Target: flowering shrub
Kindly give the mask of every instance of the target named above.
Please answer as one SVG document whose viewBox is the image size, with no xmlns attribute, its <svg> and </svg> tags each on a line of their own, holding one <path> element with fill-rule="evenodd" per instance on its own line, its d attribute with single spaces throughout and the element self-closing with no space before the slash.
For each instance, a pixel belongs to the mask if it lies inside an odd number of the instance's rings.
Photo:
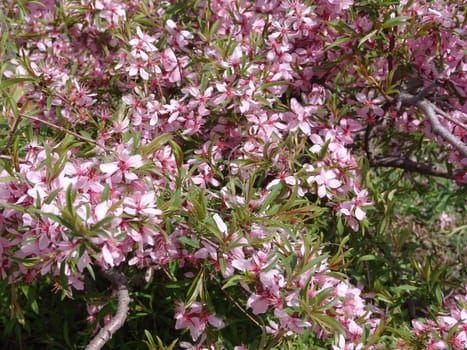
<svg viewBox="0 0 467 350">
<path fill-rule="evenodd" d="M 183 329 L 181 347 L 197 349 L 266 349 L 285 345 L 288 339 L 335 349 L 375 349 L 396 344 L 400 335 L 382 335 L 391 316 L 381 310 L 378 299 L 365 301 L 358 275 L 344 275 L 352 257 L 352 238 L 371 232 L 381 200 L 371 175 L 386 167 L 446 179 L 453 187 L 467 183 L 466 112 L 465 11 L 454 1 L 409 2 L 361 1 L 191 1 L 43 0 L 34 2 L 4 1 L 1 7 L 3 17 L 0 90 L 2 99 L 0 194 L 0 275 L 9 285 L 31 285 L 48 278 L 63 296 L 87 301 L 90 321 L 102 321 L 100 331 L 87 348 L 100 349 L 125 321 L 132 293 L 160 286 L 170 291 L 160 303 L 172 309 L 173 331 L 165 340 L 171 343 Z M 465 346 L 465 306 L 450 305 L 451 319 L 439 318 L 437 326 L 424 327 L 429 321 L 413 321 L 415 341 L 436 348 Z M 102 281 L 119 296 L 116 314 L 95 297 Z M 442 228 L 455 224 L 443 215 Z M 149 329 L 148 344 L 156 347 Z"/>
</svg>

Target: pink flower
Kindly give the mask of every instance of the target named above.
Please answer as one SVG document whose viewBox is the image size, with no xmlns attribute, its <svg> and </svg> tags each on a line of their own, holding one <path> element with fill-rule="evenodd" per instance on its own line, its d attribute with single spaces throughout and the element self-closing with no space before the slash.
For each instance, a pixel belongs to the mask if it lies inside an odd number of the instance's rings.
<svg viewBox="0 0 467 350">
<path fill-rule="evenodd" d="M 147 69 L 148 65 L 144 63 L 141 59 L 137 59 L 139 60 L 134 60 L 128 67 L 128 75 L 131 77 L 135 77 L 139 75 L 143 80 L 149 80 L 150 75 L 149 74 Z"/>
<path fill-rule="evenodd" d="M 209 323 L 212 327 L 220 328 L 224 327 L 224 322 L 219 318 L 211 314 L 203 309 L 203 305 L 198 302 L 194 302 L 190 307 L 190 311 L 187 311 L 183 303 L 179 303 L 176 308 L 175 318 L 176 322 L 175 329 L 182 329 L 189 328 L 193 341 L 196 341 L 202 334 L 203 336 L 201 339 L 205 336 L 203 335 L 207 324 Z"/>
<path fill-rule="evenodd" d="M 379 96 L 374 99 L 375 90 L 370 90 L 367 95 L 361 92 L 356 94 L 356 98 L 358 102 L 359 102 L 365 105 L 357 111 L 359 116 L 366 117 L 369 115 L 370 111 L 378 116 L 383 116 L 385 112 L 379 105 L 384 102 L 384 96 Z"/>
<path fill-rule="evenodd" d="M 352 6 L 354 2 L 353 0 L 327 0 L 330 4 L 334 5 L 337 11 L 337 12 L 341 12 L 342 10 L 346 10 L 350 8 L 351 4 Z"/>
<path fill-rule="evenodd" d="M 143 194 L 140 192 L 135 192 L 132 197 L 126 197 L 123 201 L 123 211 L 128 214 L 133 216 L 138 215 L 146 215 L 152 217 L 158 216 L 162 214 L 161 210 L 155 208 L 155 197 L 154 192 L 147 192 Z"/>
<path fill-rule="evenodd" d="M 121 144 L 117 146 L 117 156 L 118 160 L 110 163 L 105 163 L 100 165 L 100 170 L 106 175 L 110 177 L 111 176 L 113 182 L 119 183 L 122 181 L 129 182 L 138 178 L 136 174 L 132 172 L 133 169 L 137 169 L 143 165 L 142 157 L 138 154 L 130 156 L 129 151 L 125 147 L 125 146 Z"/>
<path fill-rule="evenodd" d="M 182 329 L 189 328 L 193 341 L 196 341 L 199 337 L 205 330 L 205 324 L 201 323 L 200 318 L 196 316 L 190 311 L 186 311 L 184 303 L 179 303 L 176 308 L 175 319 L 176 320 L 175 329 Z"/>
<path fill-rule="evenodd" d="M 140 58 L 144 61 L 147 61 L 149 58 L 148 54 L 157 51 L 157 48 L 152 44 L 156 39 L 142 32 L 141 28 L 138 26 L 136 31 L 137 33 L 137 38 L 134 38 L 128 42 L 132 46 L 131 53 L 135 58 Z"/>
<path fill-rule="evenodd" d="M 175 42 L 179 47 L 183 49 L 187 44 L 188 46 L 188 40 L 190 40 L 194 38 L 193 34 L 186 30 L 181 29 L 173 20 L 169 19 L 166 23 L 166 26 L 165 26 L 167 30 L 175 40 Z"/>
<path fill-rule="evenodd" d="M 452 226 L 453 222 L 453 221 L 452 217 L 447 214 L 446 212 L 442 212 L 442 213 L 439 218 L 441 229 L 446 229 Z"/>
<path fill-rule="evenodd" d="M 279 114 L 275 113 L 270 116 L 265 112 L 256 111 L 254 114 L 247 114 L 246 117 L 251 124 L 250 133 L 258 135 L 261 139 L 268 140 L 274 135 L 281 136 L 281 130 L 286 129 L 286 125 L 280 122 Z"/>
<path fill-rule="evenodd" d="M 448 349 L 448 347 L 447 343 L 441 340 L 431 339 L 430 339 L 428 343 L 424 344 L 427 348 L 427 350 L 441 350 Z"/>
<path fill-rule="evenodd" d="M 366 213 L 361 209 L 365 206 L 369 206 L 373 204 L 368 198 L 368 190 L 365 189 L 361 191 L 355 188 L 354 191 L 356 193 L 356 197 L 352 199 L 354 214 L 356 218 L 360 221 L 364 219 L 366 217 Z"/>
<path fill-rule="evenodd" d="M 213 216 L 213 218 L 219 231 L 224 235 L 226 235 L 228 234 L 228 230 L 227 226 L 220 216 L 219 214 L 215 213 Z"/>
<path fill-rule="evenodd" d="M 112 25 L 118 25 L 121 19 L 126 19 L 126 11 L 123 5 L 117 1 L 109 0 L 95 0 L 95 8 L 100 11 L 99 16 L 107 21 Z"/>
<path fill-rule="evenodd" d="M 465 350 L 467 347 L 467 330 L 464 330 L 457 333 L 454 333 L 451 339 L 451 342 L 454 350 Z"/>
<path fill-rule="evenodd" d="M 276 308 L 274 311 L 274 316 L 278 317 L 281 327 L 281 328 L 288 329 L 298 334 L 303 334 L 305 328 L 311 327 L 311 324 L 307 321 L 305 321 L 300 318 L 291 316 L 286 312 L 282 310 Z"/>
<path fill-rule="evenodd" d="M 251 294 L 247 301 L 247 307 L 251 308 L 254 314 L 256 315 L 264 313 L 267 311 L 269 304 L 269 300 L 265 297 L 261 295 L 257 294 Z"/>
<path fill-rule="evenodd" d="M 322 168 L 319 171 L 317 175 L 312 176 L 308 177 L 307 181 L 310 185 L 316 183 L 318 186 L 317 195 L 321 198 L 325 197 L 332 198 L 332 195 L 328 193 L 328 189 L 336 189 L 343 184 L 337 179 L 337 176 L 333 170 L 326 170 Z"/>
<path fill-rule="evenodd" d="M 283 119 L 289 122 L 288 127 L 291 131 L 296 131 L 294 130 L 300 129 L 305 135 L 310 135 L 311 131 L 311 126 L 312 124 L 309 118 L 314 108 L 310 107 L 304 107 L 293 97 L 290 102 L 290 107 L 292 111 L 285 113 Z"/>
<path fill-rule="evenodd" d="M 361 344 L 356 345 L 352 342 L 347 342 L 345 338 L 341 333 L 339 336 L 339 340 L 337 345 L 332 345 L 332 350 L 359 350 L 363 348 L 363 345 Z"/>
</svg>

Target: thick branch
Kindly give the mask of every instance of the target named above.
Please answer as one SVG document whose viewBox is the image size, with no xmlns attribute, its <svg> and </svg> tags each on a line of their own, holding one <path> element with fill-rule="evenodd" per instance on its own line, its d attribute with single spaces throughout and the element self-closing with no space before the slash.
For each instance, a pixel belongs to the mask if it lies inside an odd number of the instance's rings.
<svg viewBox="0 0 467 350">
<path fill-rule="evenodd" d="M 467 131 L 467 125 L 453 118 L 447 113 L 435 105 L 433 105 L 434 110 L 440 115 L 451 122 L 452 123 L 463 129 Z"/>
<path fill-rule="evenodd" d="M 450 132 L 441 124 L 435 111 L 432 103 L 427 100 L 421 100 L 416 103 L 416 106 L 421 110 L 422 110 L 430 122 L 434 133 L 439 135 L 457 149 L 463 157 L 467 158 L 467 146 L 458 138 Z"/>
<path fill-rule="evenodd" d="M 455 174 L 451 174 L 447 169 L 438 166 L 421 163 L 412 160 L 408 158 L 404 158 L 399 156 L 385 156 L 379 157 L 375 156 L 371 144 L 371 140 L 377 128 L 373 128 L 368 125 L 365 133 L 364 142 L 364 148 L 371 167 L 386 167 L 403 169 L 412 172 L 416 172 L 427 175 L 452 179 Z"/>
<path fill-rule="evenodd" d="M 444 140 L 452 145 L 463 157 L 467 158 L 467 145 L 461 140 L 450 132 L 441 124 L 435 111 L 437 107 L 430 102 L 429 100 L 425 99 L 427 89 L 425 89 L 417 95 L 413 95 L 405 91 L 401 91 L 398 102 L 399 106 L 402 105 L 413 105 L 417 106 L 420 111 L 422 111 L 431 124 L 434 133 L 441 136 Z"/>
<path fill-rule="evenodd" d="M 433 176 L 441 177 L 451 179 L 452 176 L 446 169 L 435 166 L 430 165 L 416 162 L 411 160 L 407 158 L 403 158 L 392 156 L 382 157 L 369 158 L 370 165 L 378 167 L 390 167 L 403 169 L 412 172 L 416 172 L 428 175 Z"/>
<path fill-rule="evenodd" d="M 102 270 L 102 275 L 113 284 L 113 288 L 117 290 L 118 303 L 117 312 L 109 323 L 103 327 L 87 346 L 85 350 L 100 350 L 111 338 L 116 331 L 122 327 L 126 320 L 129 308 L 130 299 L 128 289 L 128 284 L 126 276 L 120 273 L 113 271 L 106 271 Z"/>
</svg>

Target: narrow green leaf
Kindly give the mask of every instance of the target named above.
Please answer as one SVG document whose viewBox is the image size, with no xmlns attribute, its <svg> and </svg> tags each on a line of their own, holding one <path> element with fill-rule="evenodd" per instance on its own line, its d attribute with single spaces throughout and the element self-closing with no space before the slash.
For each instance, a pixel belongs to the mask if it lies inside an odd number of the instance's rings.
<svg viewBox="0 0 467 350">
<path fill-rule="evenodd" d="M 260 208 L 260 211 L 265 211 L 270 205 L 272 203 L 278 198 L 282 191 L 283 187 L 282 183 L 278 183 L 272 187 L 269 193 L 263 202 Z"/>
<path fill-rule="evenodd" d="M 62 188 L 57 188 L 48 195 L 44 201 L 45 204 L 50 204 L 55 198 L 62 190 Z"/>
<path fill-rule="evenodd" d="M 340 46 L 343 44 L 355 39 L 353 36 L 347 36 L 343 37 L 334 41 L 334 42 L 327 46 L 324 51 L 328 51 L 333 48 Z"/>
<path fill-rule="evenodd" d="M 184 244 L 188 246 L 193 248 L 198 249 L 201 247 L 200 242 L 197 240 L 191 239 L 187 237 L 183 236 L 180 236 L 176 238 Z"/>
<path fill-rule="evenodd" d="M 410 18 L 411 17 L 403 16 L 396 16 L 398 17 L 390 18 L 383 23 L 381 27 L 383 28 L 387 28 L 391 27 L 407 25 L 408 24 L 407 22 Z"/>
<path fill-rule="evenodd" d="M 361 39 L 359 40 L 358 47 L 360 49 L 366 41 L 370 40 L 371 38 L 375 36 L 375 35 L 378 31 L 376 30 L 374 30 L 372 31 L 366 35 Z"/>
<path fill-rule="evenodd" d="M 13 78 L 2 80 L 0 83 L 0 90 L 3 90 L 9 87 L 9 86 L 21 83 L 30 81 L 34 81 L 34 79 L 30 77 L 16 77 L 18 78 Z"/>
<path fill-rule="evenodd" d="M 377 260 L 377 257 L 375 255 L 369 254 L 367 255 L 362 256 L 357 260 L 360 262 L 368 261 L 372 261 Z"/>
<path fill-rule="evenodd" d="M 150 142 L 148 144 L 144 145 L 141 151 L 142 156 L 145 157 L 156 152 L 158 150 L 165 144 L 171 140 L 172 140 L 172 136 L 169 134 L 164 134 L 155 138 Z"/>
</svg>

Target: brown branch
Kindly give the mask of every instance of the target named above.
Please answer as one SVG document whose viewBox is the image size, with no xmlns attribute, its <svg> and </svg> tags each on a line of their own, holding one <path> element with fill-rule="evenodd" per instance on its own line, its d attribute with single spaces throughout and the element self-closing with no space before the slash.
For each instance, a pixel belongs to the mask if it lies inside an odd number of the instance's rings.
<svg viewBox="0 0 467 350">
<path fill-rule="evenodd" d="M 405 105 L 411 106 L 412 105 L 416 106 L 426 117 L 430 123 L 434 133 L 441 136 L 444 140 L 453 146 L 463 157 L 467 158 L 467 145 L 443 126 L 440 122 L 436 112 L 437 107 L 431 102 L 425 98 L 432 86 L 430 85 L 425 88 L 419 93 L 416 96 L 406 91 L 401 91 L 398 98 L 398 107 Z"/>
<path fill-rule="evenodd" d="M 436 112 L 443 117 L 448 120 L 452 123 L 463 129 L 467 131 L 467 125 L 453 118 L 447 113 L 435 105 L 433 103 L 433 107 Z"/>
<path fill-rule="evenodd" d="M 21 119 L 19 114 L 15 120 L 14 124 L 10 131 L 9 137 L 7 142 L 3 149 L 0 152 L 1 153 L 5 153 L 10 147 L 13 142 L 14 138 L 15 135 L 20 123 Z"/>
<path fill-rule="evenodd" d="M 368 125 L 364 137 L 364 149 L 371 167 L 386 167 L 403 169 L 410 172 L 416 172 L 427 175 L 451 179 L 456 175 L 451 173 L 446 169 L 438 166 L 427 164 L 417 162 L 405 157 L 405 158 L 398 156 L 383 156 L 379 157 L 375 156 L 371 144 L 371 139 L 373 138 L 375 131 L 382 131 L 378 128 L 373 128 Z"/>
<path fill-rule="evenodd" d="M 434 133 L 439 135 L 446 141 L 456 148 L 463 157 L 467 158 L 467 145 L 461 140 L 444 127 L 440 122 L 434 108 L 432 103 L 425 99 L 424 100 L 418 101 L 416 105 L 425 115 L 430 122 Z"/>
<path fill-rule="evenodd" d="M 416 172 L 432 176 L 441 177 L 445 178 L 452 179 L 453 175 L 449 173 L 447 169 L 432 165 L 416 162 L 410 159 L 393 156 L 389 156 L 385 157 L 368 157 L 371 166 L 376 167 L 387 167 L 398 168 L 406 170 L 410 172 Z"/>
<path fill-rule="evenodd" d="M 103 146 L 98 143 L 94 140 L 81 135 L 77 133 L 63 127 L 50 122 L 36 117 L 23 114 L 22 116 L 26 118 L 46 125 L 75 137 L 78 139 L 91 143 L 106 150 L 108 150 Z"/>
<path fill-rule="evenodd" d="M 111 282 L 114 289 L 117 290 L 118 303 L 117 312 L 108 324 L 103 327 L 87 346 L 84 350 L 100 350 L 112 337 L 115 332 L 122 327 L 126 320 L 129 308 L 130 299 L 128 289 L 128 282 L 126 277 L 124 274 L 109 270 L 102 270 L 101 273 L 107 280 Z"/>
<path fill-rule="evenodd" d="M 10 161 L 14 161 L 12 156 L 8 155 L 6 155 L 0 154 L 0 160 Z M 17 158 L 19 159 L 15 159 L 20 163 L 26 163 L 29 162 L 23 159 Z"/>
</svg>

